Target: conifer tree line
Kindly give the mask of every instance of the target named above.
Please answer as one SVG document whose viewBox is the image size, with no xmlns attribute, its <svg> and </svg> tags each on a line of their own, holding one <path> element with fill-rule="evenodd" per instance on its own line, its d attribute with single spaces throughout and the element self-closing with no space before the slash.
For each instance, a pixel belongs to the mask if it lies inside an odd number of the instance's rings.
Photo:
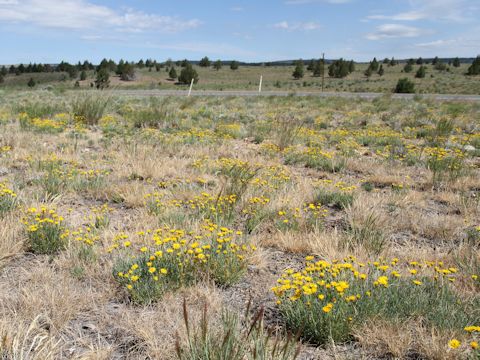
<svg viewBox="0 0 480 360">
<path fill-rule="evenodd" d="M 63 61 L 57 65 L 49 64 L 35 63 L 5 66 L 0 66 L 0 84 L 4 82 L 6 76 L 13 75 L 60 72 L 65 73 L 72 79 L 83 81 L 88 79 L 89 73 L 94 73 L 93 84 L 98 88 L 108 87 L 110 74 L 114 73 L 124 81 L 130 81 L 135 80 L 135 69 L 146 69 L 159 72 L 163 69 L 168 73 L 170 79 L 174 80 L 178 79 L 179 83 L 189 84 L 193 78 L 196 83 L 200 77 L 192 64 L 187 59 L 175 61 L 169 59 L 163 62 L 159 62 L 153 59 L 141 60 L 137 62 L 120 60 L 117 64 L 114 60 L 105 58 L 97 66 L 87 60 L 73 64 Z M 321 59 L 313 59 L 309 61 L 307 67 L 301 59 L 293 62 L 294 68 L 292 75 L 295 79 L 303 78 L 307 70 L 314 77 L 322 77 L 328 70 L 328 77 L 343 78 L 355 71 L 355 62 L 351 60 L 340 59 L 327 62 Z M 424 59 L 420 57 L 415 60 L 411 58 L 406 61 L 401 72 L 408 73 L 414 72 L 416 78 L 424 78 L 428 69 L 426 65 L 431 64 L 433 69 L 441 72 L 450 70 L 450 66 L 457 68 L 462 65 L 459 57 L 443 61 L 437 56 L 431 59 Z M 397 66 L 400 62 L 391 57 L 379 61 L 374 57 L 363 74 L 368 78 L 376 74 L 381 77 L 385 74 L 386 68 Z M 225 64 L 233 71 L 239 69 L 240 61 L 223 61 L 219 59 L 214 61 L 205 56 L 198 63 L 199 67 L 211 68 L 219 72 Z M 464 75 L 480 75 L 480 56 L 476 56 Z M 31 77 L 30 86 L 35 86 L 35 81 Z M 274 63 L 266 63 L 265 66 L 272 66 Z M 178 73 L 176 67 L 181 68 Z M 420 66 L 414 69 L 415 65 Z"/>
</svg>

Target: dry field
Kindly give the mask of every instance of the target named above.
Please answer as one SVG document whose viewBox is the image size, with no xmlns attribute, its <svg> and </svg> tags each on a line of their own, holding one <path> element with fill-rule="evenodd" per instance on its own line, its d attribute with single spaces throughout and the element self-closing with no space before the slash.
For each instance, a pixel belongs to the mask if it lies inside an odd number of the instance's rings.
<svg viewBox="0 0 480 360">
<path fill-rule="evenodd" d="M 0 359 L 271 359 L 477 359 L 480 355 L 480 170 L 480 107 L 477 103 L 410 101 L 395 101 L 386 97 L 371 101 L 307 98 L 190 98 L 128 99 L 92 91 L 69 96 L 40 92 L 13 92 L 0 99 Z"/>
<path fill-rule="evenodd" d="M 324 89 L 329 92 L 373 92 L 390 93 L 394 90 L 398 80 L 406 77 L 415 83 L 416 92 L 422 94 L 428 93 L 439 94 L 480 94 L 480 76 L 465 76 L 470 64 L 463 64 L 457 68 L 450 66 L 448 72 L 435 70 L 431 64 L 426 66 L 426 77 L 422 79 L 415 78 L 415 73 L 421 65 L 414 65 L 411 73 L 403 73 L 404 63 L 392 67 L 384 65 L 385 74 L 381 76 L 374 74 L 368 80 L 364 74 L 369 64 L 358 63 L 353 73 L 342 79 L 332 78 L 326 73 Z M 194 90 L 242 90 L 257 91 L 260 77 L 263 76 L 263 90 L 270 91 L 274 90 L 293 91 L 321 91 L 322 78 L 312 76 L 312 72 L 305 69 L 305 76 L 301 79 L 295 80 L 292 75 L 294 66 L 240 66 L 238 70 L 232 71 L 227 65 L 218 71 L 212 68 L 194 66 L 199 75 L 199 82 L 194 86 Z M 121 81 L 119 77 L 112 73 L 110 79 L 111 87 L 122 89 L 158 89 L 162 90 L 187 89 L 187 85 L 177 85 L 175 80 L 170 79 L 164 68 L 158 71 L 137 68 L 135 81 Z M 33 77 L 37 84 L 37 88 L 49 87 L 60 90 L 73 88 L 76 80 L 69 80 L 67 73 L 32 73 L 34 74 L 7 75 L 4 83 L 0 85 L 0 89 L 7 91 L 11 89 L 27 89 L 28 80 Z M 89 70 L 87 79 L 79 82 L 80 89 L 88 89 L 95 80 L 95 73 Z M 176 67 L 177 74 L 181 72 L 181 67 Z"/>
</svg>

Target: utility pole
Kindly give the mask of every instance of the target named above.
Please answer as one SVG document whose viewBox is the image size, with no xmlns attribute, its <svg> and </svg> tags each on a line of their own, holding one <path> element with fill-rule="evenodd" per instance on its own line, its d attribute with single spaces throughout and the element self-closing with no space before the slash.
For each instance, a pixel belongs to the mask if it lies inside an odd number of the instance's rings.
<svg viewBox="0 0 480 360">
<path fill-rule="evenodd" d="M 322 69 L 323 67 L 322 76 L 322 93 L 324 92 L 324 88 L 325 72 L 325 60 L 324 53 L 322 53 Z"/>
</svg>

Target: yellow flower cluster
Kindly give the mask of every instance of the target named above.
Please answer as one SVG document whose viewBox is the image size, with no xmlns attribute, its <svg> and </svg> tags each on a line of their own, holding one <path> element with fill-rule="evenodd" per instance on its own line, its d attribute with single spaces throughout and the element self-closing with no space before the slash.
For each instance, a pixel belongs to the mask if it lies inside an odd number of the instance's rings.
<svg viewBox="0 0 480 360">
<path fill-rule="evenodd" d="M 358 299 L 364 296 L 370 296 L 376 288 L 386 288 L 397 279 L 404 277 L 410 278 L 412 284 L 419 286 L 424 283 L 419 279 L 426 277 L 436 281 L 455 282 L 458 274 L 458 269 L 453 267 L 444 267 L 443 262 L 431 262 L 427 261 L 423 263 L 412 261 L 407 264 L 399 265 L 399 261 L 395 258 L 390 261 L 381 260 L 370 263 L 357 262 L 354 257 L 345 258 L 342 262 L 335 261 L 331 263 L 323 260 L 314 261 L 314 256 L 308 256 L 305 267 L 302 271 L 286 270 L 278 281 L 279 285 L 272 288 L 280 303 L 284 301 L 296 301 L 302 298 L 311 302 L 311 296 L 315 295 L 315 299 L 328 301 L 334 304 L 338 301 L 350 299 L 348 296 L 354 296 Z M 344 293 L 351 287 L 355 289 L 355 293 Z M 473 281 L 477 278 L 472 277 Z"/>
<path fill-rule="evenodd" d="M 131 238 L 125 234 L 121 234 L 115 237 L 109 251 L 118 251 L 125 256 L 125 251 L 133 262 L 115 273 L 117 280 L 136 296 L 147 287 L 151 287 L 152 293 L 159 287 L 163 287 L 162 294 L 169 286 L 174 287 L 204 278 L 210 278 L 221 284 L 229 284 L 231 278 L 235 278 L 245 272 L 247 261 L 247 257 L 252 251 L 256 250 L 255 246 L 244 243 L 241 239 L 242 232 L 219 226 L 210 221 L 205 221 L 200 232 L 187 231 L 182 229 L 175 229 L 167 226 L 152 230 L 140 231 Z"/>
<path fill-rule="evenodd" d="M 463 329 L 471 336 L 471 338 L 468 343 L 468 347 L 472 350 L 473 350 L 473 357 L 471 358 L 477 358 L 474 356 L 480 356 L 480 349 L 479 345 L 480 337 L 480 326 L 470 325 L 471 326 L 467 326 Z M 462 346 L 462 342 L 456 338 L 452 339 L 447 343 L 449 348 L 454 350 L 461 347 Z"/>
<path fill-rule="evenodd" d="M 2 145 L 4 146 L 0 146 L 0 155 L 5 154 L 11 151 L 12 149 L 12 147 L 8 145 Z"/>
<path fill-rule="evenodd" d="M 39 254 L 52 254 L 65 247 L 66 240 L 69 236 L 69 232 L 64 223 L 64 219 L 62 216 L 58 215 L 55 209 L 50 209 L 45 206 L 41 206 L 39 209 L 32 207 L 27 210 L 25 215 L 21 221 L 25 227 L 28 239 L 30 250 Z"/>
<path fill-rule="evenodd" d="M 62 226 L 65 219 L 62 216 L 58 215 L 55 209 L 50 209 L 46 206 L 42 206 L 38 209 L 33 207 L 27 209 L 26 216 L 22 219 L 22 223 L 27 227 L 29 232 L 38 232 L 47 224 Z"/>
<path fill-rule="evenodd" d="M 0 182 L 0 214 L 1 214 L 10 210 L 15 206 L 17 195 L 13 190 L 8 187 L 6 183 L 4 183 Z"/>
<path fill-rule="evenodd" d="M 224 214 L 229 209 L 237 202 L 237 196 L 235 195 L 215 196 L 206 192 L 203 192 L 199 195 L 197 195 L 190 199 L 164 199 L 164 194 L 157 192 L 145 194 L 146 203 L 147 207 L 154 213 L 159 213 L 166 209 L 177 208 L 181 208 L 209 216 L 215 216 Z"/>
<path fill-rule="evenodd" d="M 26 113 L 19 113 L 19 121 L 23 128 L 29 129 L 42 132 L 59 132 L 63 131 L 67 127 L 69 119 L 69 115 L 63 113 L 57 114 L 52 118 L 40 118 L 36 117 L 31 119 Z"/>
</svg>

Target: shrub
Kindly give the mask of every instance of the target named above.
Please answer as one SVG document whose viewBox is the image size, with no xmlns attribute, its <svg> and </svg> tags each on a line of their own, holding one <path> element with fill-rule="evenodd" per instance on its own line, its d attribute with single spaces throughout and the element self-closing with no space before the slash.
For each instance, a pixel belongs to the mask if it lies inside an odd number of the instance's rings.
<svg viewBox="0 0 480 360">
<path fill-rule="evenodd" d="M 0 218 L 6 213 L 10 211 L 16 207 L 17 201 L 17 195 L 14 191 L 7 187 L 8 186 L 4 183 L 0 182 Z"/>
<path fill-rule="evenodd" d="M 148 102 L 148 106 L 142 106 L 140 110 L 136 109 L 133 109 L 125 114 L 126 118 L 133 123 L 134 128 L 138 128 L 148 127 L 155 128 L 164 128 L 170 126 L 172 120 L 174 111 L 171 105 L 171 99 L 169 98 L 162 99 L 151 97 Z"/>
<path fill-rule="evenodd" d="M 58 215 L 54 209 L 50 209 L 43 205 L 40 209 L 32 208 L 28 209 L 25 216 L 22 221 L 26 228 L 28 246 L 29 250 L 36 254 L 53 254 L 65 248 L 66 246 L 66 239 L 68 236 L 68 232 L 64 224 L 64 218 Z"/>
<path fill-rule="evenodd" d="M 176 343 L 176 353 L 179 360 L 225 359 L 234 360 L 294 360 L 298 357 L 300 350 L 300 344 L 296 345 L 297 341 L 291 334 L 286 340 L 282 340 L 271 331 L 266 329 L 264 323 L 264 310 L 262 309 L 252 316 L 249 312 L 249 303 L 243 320 L 236 314 L 224 309 L 222 313 L 220 326 L 210 327 L 208 319 L 207 305 L 205 305 L 200 323 L 197 325 L 191 324 L 185 300 L 183 306 L 183 314 L 187 335 L 186 344 L 182 346 L 178 337 Z"/>
<path fill-rule="evenodd" d="M 191 64 L 187 64 L 182 70 L 178 79 L 179 82 L 183 84 L 190 84 L 193 78 L 193 82 L 196 83 L 198 82 L 199 78 L 197 71 L 195 70 Z"/>
<path fill-rule="evenodd" d="M 447 267 L 441 263 L 429 262 L 421 263 L 413 261 L 401 265 L 396 258 L 390 261 L 380 260 L 365 264 L 358 262 L 352 257 L 347 258 L 340 262 L 315 261 L 314 256 L 308 256 L 305 266 L 302 270 L 297 272 L 288 268 L 278 281 L 278 285 L 272 289 L 277 297 L 280 311 L 288 327 L 294 331 L 299 331 L 305 340 L 321 345 L 333 341 L 337 343 L 352 340 L 352 330 L 355 326 L 363 324 L 368 320 L 381 319 L 394 322 L 402 322 L 413 319 L 422 319 L 428 327 L 435 327 L 441 329 L 462 331 L 464 327 L 471 325 L 477 321 L 480 298 L 462 299 L 451 288 L 451 283 L 458 277 L 467 282 L 476 281 L 466 276 L 462 276 L 455 268 Z"/>
<path fill-rule="evenodd" d="M 413 67 L 411 63 L 409 61 L 404 67 L 403 71 L 406 73 L 410 73 L 413 69 Z"/>
<path fill-rule="evenodd" d="M 398 80 L 395 90 L 395 93 L 415 93 L 415 86 L 413 82 L 412 82 L 407 78 L 403 78 Z"/>
<path fill-rule="evenodd" d="M 332 191 L 325 189 L 318 189 L 315 193 L 313 202 L 318 203 L 339 209 L 344 209 L 350 206 L 353 202 L 354 198 L 352 192 L 340 191 Z"/>
<path fill-rule="evenodd" d="M 424 66 L 420 66 L 415 75 L 416 78 L 425 78 L 426 72 L 426 67 Z"/>
<path fill-rule="evenodd" d="M 348 249 L 354 249 L 361 246 L 369 253 L 380 254 L 384 248 L 387 240 L 384 231 L 385 225 L 384 220 L 378 212 L 373 209 L 357 209 L 354 207 L 349 207 L 347 210 L 347 217 L 346 244 Z"/>
<path fill-rule="evenodd" d="M 281 152 L 290 146 L 293 145 L 304 123 L 293 116 L 285 115 L 277 115 L 274 120 L 272 124 L 273 125 L 272 129 L 275 136 L 275 142 Z"/>
<path fill-rule="evenodd" d="M 213 65 L 213 68 L 218 71 L 222 68 L 223 65 L 221 60 L 217 60 Z"/>
<path fill-rule="evenodd" d="M 20 102 L 12 106 L 12 111 L 15 113 L 20 114 L 24 113 L 27 117 L 32 118 L 43 118 L 52 116 L 56 114 L 65 110 L 65 105 L 61 103 L 52 102 L 44 101 L 38 101 L 31 100 L 23 102 Z"/>
<path fill-rule="evenodd" d="M 465 155 L 460 149 L 447 149 L 440 147 L 425 147 L 426 161 L 426 165 L 428 169 L 432 171 L 432 183 L 434 187 L 439 185 L 444 181 L 451 181 L 461 176 L 464 170 L 464 159 Z"/>
<path fill-rule="evenodd" d="M 111 249 L 123 249 L 121 255 L 117 260 L 114 269 L 114 277 L 122 285 L 126 287 L 133 302 L 147 304 L 158 300 L 166 292 L 207 279 L 211 279 L 220 286 L 228 286 L 239 280 L 246 270 L 248 254 L 256 248 L 236 240 L 242 234 L 206 220 L 201 233 L 166 227 L 139 233 L 140 240 L 134 242 L 142 247 L 138 250 L 141 255 L 132 256 L 129 251 L 133 243 L 122 235 L 115 238 L 114 243 Z M 145 234 L 152 234 L 150 238 Z"/>
<path fill-rule="evenodd" d="M 102 94 L 93 92 L 84 92 L 77 95 L 72 101 L 70 105 L 74 116 L 76 121 L 89 125 L 97 125 L 99 120 L 103 116 L 105 111 L 110 104 L 111 98 Z"/>
</svg>

